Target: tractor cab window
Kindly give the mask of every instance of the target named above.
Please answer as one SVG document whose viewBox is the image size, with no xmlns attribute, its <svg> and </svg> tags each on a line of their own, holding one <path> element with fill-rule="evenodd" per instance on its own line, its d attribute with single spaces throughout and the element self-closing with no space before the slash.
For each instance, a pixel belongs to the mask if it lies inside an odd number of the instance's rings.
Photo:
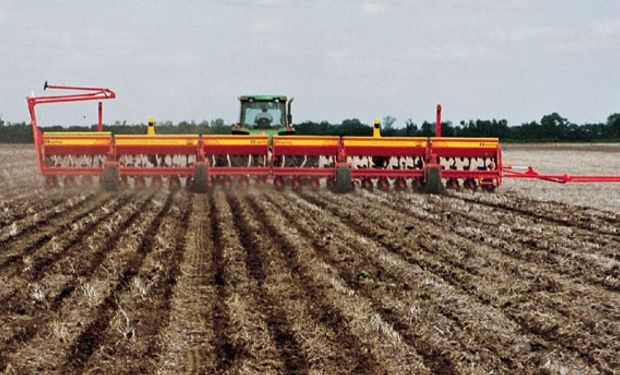
<svg viewBox="0 0 620 375">
<path fill-rule="evenodd" d="M 270 128 L 284 125 L 284 102 L 255 101 L 253 102 L 242 102 L 241 124 L 244 126 L 260 129 Z"/>
</svg>

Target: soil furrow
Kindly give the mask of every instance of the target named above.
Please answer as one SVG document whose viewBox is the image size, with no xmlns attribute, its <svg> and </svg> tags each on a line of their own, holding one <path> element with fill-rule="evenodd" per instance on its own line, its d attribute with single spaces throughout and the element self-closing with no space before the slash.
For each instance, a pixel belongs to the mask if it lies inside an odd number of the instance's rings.
<svg viewBox="0 0 620 375">
<path fill-rule="evenodd" d="M 141 199 L 134 199 L 136 206 L 127 212 L 127 216 L 121 215 L 117 215 L 118 221 L 116 226 L 112 226 L 107 227 L 107 235 L 102 238 L 98 236 L 97 240 L 100 240 L 91 252 L 76 254 L 80 259 L 80 266 L 71 274 L 72 280 L 66 283 L 60 288 L 60 292 L 55 295 L 50 304 L 50 309 L 57 309 L 68 295 L 72 294 L 77 286 L 74 280 L 84 278 L 90 276 L 105 260 L 107 255 L 115 250 L 118 245 L 122 243 L 121 239 L 125 231 L 137 223 L 146 208 L 150 205 L 155 194 L 151 193 Z M 63 258 L 63 264 L 57 267 L 62 268 L 72 258 Z M 125 213 L 122 209 L 120 212 Z"/>
<path fill-rule="evenodd" d="M 520 273 L 508 274 L 497 273 L 497 267 L 484 266 L 488 261 L 477 262 L 473 260 L 471 250 L 480 251 L 476 246 L 459 250 L 459 242 L 444 242 L 447 236 L 446 232 L 436 233 L 441 230 L 430 223 L 423 229 L 431 234 L 408 239 L 405 233 L 397 233 L 401 229 L 390 223 L 396 223 L 397 218 L 386 216 L 383 206 L 380 213 L 367 209 L 357 212 L 358 208 L 344 212 L 338 208 L 342 205 L 324 200 L 330 196 L 325 195 L 323 202 L 317 198 L 305 195 L 304 198 L 317 205 L 323 206 L 350 224 L 355 230 L 376 240 L 394 253 L 406 253 L 408 261 L 420 264 L 422 268 L 429 269 L 450 281 L 453 285 L 470 293 L 476 292 L 482 302 L 504 310 L 509 316 L 530 332 L 541 337 L 559 347 L 575 352 L 592 364 L 604 369 L 609 358 L 602 359 L 595 355 L 594 348 L 599 347 L 604 342 L 609 342 L 604 333 L 609 330 L 616 330 L 611 322 L 601 328 L 597 325 L 590 325 L 588 330 L 578 329 L 573 319 L 586 319 L 569 311 L 559 310 L 559 314 L 552 311 L 558 311 L 558 307 L 549 300 L 554 298 L 552 294 L 539 294 L 546 291 L 544 286 L 547 281 L 535 279 L 522 285 L 513 278 Z M 497 282 L 498 278 L 506 285 L 514 296 L 509 300 L 504 296 L 496 295 L 497 291 L 488 288 L 488 282 Z M 563 322 L 562 326 L 548 327 L 543 316 L 554 316 L 555 321 Z M 423 249 L 425 254 L 410 252 L 411 248 Z M 571 312 L 573 318 L 565 318 L 560 313 Z M 594 335 L 590 333 L 590 329 L 599 329 L 600 335 Z M 542 289 L 532 290 L 537 282 L 542 284 Z M 449 254 L 457 250 L 464 251 L 464 255 Z M 538 308 L 531 314 L 533 301 Z M 358 200 L 358 205 L 363 208 L 363 200 Z M 489 269 L 481 274 L 481 266 Z M 578 342 L 591 348 L 574 345 Z M 361 214 L 367 220 L 360 220 Z M 557 304 L 562 302 L 556 298 Z"/>
<path fill-rule="evenodd" d="M 557 273 L 567 276 L 567 282 L 582 285 L 584 281 L 595 287 L 604 287 L 613 292 L 620 291 L 620 268 L 613 257 L 620 257 L 613 244 L 600 245 L 591 243 L 588 239 L 583 239 L 563 233 L 551 236 L 549 226 L 533 222 L 517 223 L 512 221 L 505 215 L 487 218 L 473 207 L 462 207 L 449 200 L 436 200 L 429 202 L 427 196 L 406 201 L 400 196 L 390 197 L 382 195 L 362 193 L 364 197 L 379 203 L 399 212 L 406 212 L 422 222 L 432 220 L 450 226 L 458 234 L 474 242 L 483 241 L 490 244 L 505 255 L 535 267 L 542 263 L 547 265 Z"/>
<path fill-rule="evenodd" d="M 100 224 L 112 216 L 116 209 L 129 201 L 129 197 L 119 197 L 119 199 L 113 199 L 107 202 L 102 206 L 97 205 L 96 209 L 89 210 L 89 213 L 74 223 L 82 229 L 76 232 L 72 232 L 67 236 L 55 237 L 51 244 L 47 244 L 42 247 L 32 256 L 19 262 L 12 263 L 13 267 L 7 267 L 1 271 L 2 276 L 12 279 L 13 287 L 2 292 L 2 303 L 0 307 L 0 312 L 6 313 L 18 309 L 23 309 L 24 291 L 30 284 L 38 282 L 46 275 L 44 271 L 48 266 L 67 254 L 72 249 L 80 245 L 87 235 L 91 232 Z M 19 268 L 23 263 L 24 267 Z"/>
<path fill-rule="evenodd" d="M 367 299 L 348 287 L 344 281 L 333 268 L 318 258 L 311 246 L 303 236 L 295 229 L 290 227 L 284 218 L 275 212 L 272 205 L 263 201 L 255 200 L 255 207 L 261 210 L 261 217 L 270 233 L 287 251 L 292 252 L 290 256 L 298 259 L 298 273 L 305 275 L 316 288 L 320 288 L 325 293 L 326 301 L 336 309 L 342 313 L 355 338 L 361 342 L 377 360 L 384 369 L 380 372 L 399 373 L 431 373 L 424 364 L 422 358 L 406 343 L 401 335 L 395 331 L 393 326 L 384 320 Z"/>
<path fill-rule="evenodd" d="M 262 260 L 262 255 L 254 245 L 249 237 L 251 230 L 241 221 L 239 211 L 239 203 L 228 194 L 227 199 L 233 214 L 233 222 L 240 241 L 246 253 L 245 260 L 247 270 L 251 277 L 255 280 L 258 287 L 257 294 L 259 303 L 261 307 L 265 312 L 269 329 L 284 363 L 284 369 L 286 373 L 291 374 L 302 373 L 307 372 L 307 364 L 302 356 L 302 351 L 300 346 L 290 327 L 290 324 L 284 312 L 266 291 L 264 285 L 266 277 Z"/>
<path fill-rule="evenodd" d="M 161 328 L 167 326 L 167 321 L 170 311 L 170 296 L 178 275 L 180 258 L 184 249 L 184 240 L 191 208 L 185 196 L 181 194 L 177 194 L 168 210 L 164 212 L 151 244 L 141 245 L 149 249 L 138 270 L 125 290 L 117 295 L 117 308 L 106 329 L 101 332 L 97 350 L 92 354 L 84 367 L 84 372 L 98 371 L 108 373 L 121 370 L 125 373 L 154 373 L 162 350 L 160 338 Z"/>
<path fill-rule="evenodd" d="M 15 239 L 4 241 L 0 243 L 0 251 L 7 249 L 9 251 L 4 252 L 0 261 L 0 270 L 13 263 L 22 261 L 26 257 L 38 250 L 42 245 L 65 232 L 72 229 L 73 223 L 87 216 L 98 209 L 100 205 L 114 198 L 110 195 L 104 195 L 96 199 L 88 202 L 85 206 L 79 205 L 72 206 L 66 211 L 56 214 L 43 226 L 32 228 L 27 232 Z"/>
<path fill-rule="evenodd" d="M 71 251 L 76 249 L 77 245 L 81 244 L 84 240 L 96 227 L 110 218 L 126 205 L 134 197 L 128 196 L 121 196 L 113 200 L 113 204 L 107 203 L 103 205 L 103 209 L 104 215 L 83 223 L 81 220 L 74 221 L 74 228 L 79 228 L 67 236 L 62 237 L 64 243 L 52 252 L 44 254 L 37 252 L 37 256 L 33 258 L 32 264 L 27 275 L 28 280 L 32 282 L 38 281 L 45 276 L 45 272 L 49 267 L 60 259 L 72 255 Z M 25 275 L 22 272 L 22 277 Z"/>
<path fill-rule="evenodd" d="M 79 207 L 82 203 L 87 202 L 95 195 L 79 195 L 65 200 L 54 206 L 34 213 L 19 220 L 14 220 L 9 227 L 0 229 L 0 248 L 4 248 L 6 243 L 10 243 L 14 239 L 19 236 L 22 232 L 27 233 L 42 227 L 43 229 L 57 218 L 67 212 L 71 212 L 75 207 Z"/>
<path fill-rule="evenodd" d="M 302 320 L 307 324 L 311 323 L 310 319 L 325 326 L 328 331 L 324 331 L 319 328 L 301 327 L 299 335 L 303 337 L 314 331 L 322 332 L 315 338 L 306 338 L 309 342 L 306 351 L 312 353 L 321 349 L 314 348 L 315 343 L 329 340 L 338 349 L 333 349 L 326 343 L 320 344 L 328 353 L 322 354 L 317 360 L 333 359 L 337 364 L 337 368 L 331 370 L 322 368 L 316 371 L 331 373 L 335 372 L 339 367 L 341 371 L 353 373 L 367 373 L 372 374 L 384 371 L 378 362 L 364 343 L 360 342 L 350 330 L 346 317 L 335 307 L 325 302 L 327 298 L 321 289 L 316 286 L 313 281 L 304 274 L 298 271 L 302 268 L 296 255 L 295 249 L 290 248 L 288 242 L 279 234 L 261 220 L 249 219 L 253 230 L 245 233 L 262 233 L 266 236 L 252 235 L 252 241 L 255 248 L 262 248 L 266 252 L 265 259 L 273 259 L 267 264 L 273 266 L 273 290 L 278 290 L 282 305 L 287 305 L 287 301 L 293 300 L 298 303 L 303 303 L 310 316 Z M 251 196 L 247 199 L 250 210 L 262 218 L 268 215 L 255 201 L 256 199 L 265 200 L 265 194 L 257 197 Z M 295 286 L 282 285 L 283 279 Z M 286 269 L 285 273 L 273 264 L 277 264 Z M 330 366 L 326 363 L 320 366 Z M 280 278 L 278 273 L 283 274 Z"/>
<path fill-rule="evenodd" d="M 189 219 L 193 212 L 193 205 L 189 202 L 181 208 L 180 220 L 172 225 L 177 227 L 175 238 L 175 245 L 171 260 L 172 264 L 166 278 L 162 278 L 160 284 L 155 286 L 154 290 L 164 290 L 161 298 L 162 302 L 155 311 L 160 313 L 157 326 L 152 327 L 153 334 L 163 334 L 162 329 L 168 325 L 170 318 L 173 290 L 177 283 L 180 272 L 180 266 L 186 246 L 186 239 L 190 224 Z M 158 342 L 154 342 L 149 345 L 146 355 L 155 359 L 163 354 L 163 346 Z M 149 309 L 145 305 L 143 309 Z"/>
<path fill-rule="evenodd" d="M 372 211 L 371 220 L 382 227 L 379 237 L 380 242 L 395 251 L 403 251 L 450 280 L 461 288 L 466 287 L 470 293 L 475 290 L 483 302 L 490 303 L 495 307 L 500 308 L 512 319 L 519 323 L 523 328 L 560 348 L 574 352 L 590 364 L 606 371 L 613 356 L 610 352 L 597 350 L 601 345 L 614 349 L 612 337 L 616 337 L 618 330 L 618 323 L 610 320 L 592 319 L 591 311 L 593 302 L 589 297 L 606 291 L 580 287 L 574 288 L 552 273 L 531 265 L 525 266 L 497 255 L 496 250 L 485 243 L 470 242 L 449 232 L 442 231 L 434 224 L 415 226 L 423 232 L 415 238 L 407 240 L 402 227 L 394 225 L 392 221 L 385 220 L 384 205 L 382 214 Z M 501 285 L 505 295 L 499 294 L 497 290 L 489 287 L 489 283 Z M 424 254 L 411 253 L 407 250 L 413 246 L 423 250 Z M 356 212 L 346 217 L 359 225 L 365 225 L 355 220 Z M 378 231 L 373 228 L 365 229 L 376 236 Z M 394 214 L 391 220 L 398 219 L 398 215 Z M 549 319 L 557 323 L 550 326 Z"/>
<path fill-rule="evenodd" d="M 405 322 L 405 317 L 399 316 L 386 305 L 382 303 L 380 294 L 389 293 L 388 288 L 376 289 L 376 293 L 365 288 L 364 282 L 374 275 L 381 276 L 381 282 L 385 285 L 391 285 L 400 286 L 400 281 L 388 274 L 386 270 L 378 267 L 367 260 L 368 255 L 363 247 L 358 247 L 340 236 L 338 225 L 333 222 L 329 223 L 334 230 L 333 235 L 329 235 L 329 240 L 324 239 L 326 232 L 303 216 L 304 212 L 294 211 L 285 202 L 273 200 L 270 196 L 269 199 L 279 210 L 312 245 L 317 255 L 323 260 L 335 268 L 351 288 L 370 300 L 374 308 L 381 312 L 382 316 L 404 337 L 406 342 L 414 347 L 422 357 L 426 366 L 435 374 L 453 374 L 457 373 L 454 362 L 447 351 L 443 351 L 441 346 L 432 345 L 425 336 L 414 333 Z M 341 240 L 347 246 L 337 246 L 334 253 L 330 252 L 333 242 Z M 344 255 L 348 250 L 357 253 L 363 259 L 358 259 L 350 254 Z M 422 331 L 421 327 L 416 327 L 417 331 Z M 323 215 L 322 220 L 329 221 Z M 368 270 L 377 270 L 371 274 Z M 403 298 L 402 295 L 396 298 Z M 409 288 L 409 284 L 405 284 Z"/>
<path fill-rule="evenodd" d="M 494 194 L 449 190 L 444 194 L 417 194 L 412 191 L 357 190 L 349 194 L 333 194 L 327 189 L 314 191 L 289 188 L 293 179 L 287 179 L 285 191 L 254 181 L 246 188 L 218 177 L 205 195 L 170 189 L 125 189 L 110 194 L 95 186 L 48 188 L 36 169 L 32 146 L 0 146 L 0 177 L 5 185 L 0 193 L 0 374 L 54 373 L 125 374 L 508 374 L 615 374 L 620 366 L 620 224 L 617 190 L 613 184 L 559 185 L 511 180 Z M 553 161 L 555 146 L 519 146 L 524 161 L 547 160 L 549 165 L 570 162 L 571 151 Z M 615 166 L 614 152 L 596 152 L 581 170 L 597 168 L 593 160 Z M 570 146 L 576 150 L 598 151 L 602 146 Z"/>
<path fill-rule="evenodd" d="M 613 224 L 611 226 L 591 221 L 593 216 L 581 215 L 578 208 L 555 202 L 540 202 L 515 196 L 513 199 L 504 201 L 497 199 L 486 199 L 478 195 L 475 199 L 462 194 L 449 194 L 448 197 L 463 200 L 470 203 L 487 206 L 493 208 L 530 217 L 534 219 L 542 220 L 552 223 L 570 227 L 575 227 L 591 233 L 618 238 L 620 237 L 620 229 Z"/>
<path fill-rule="evenodd" d="M 456 196 L 447 196 L 443 203 L 464 214 L 474 213 L 478 220 L 489 225 L 507 225 L 516 233 L 521 233 L 525 236 L 530 235 L 534 236 L 529 240 L 531 247 L 551 242 L 569 243 L 573 241 L 577 241 L 585 246 L 584 259 L 592 261 L 592 257 L 602 256 L 609 259 L 620 260 L 620 255 L 614 249 L 620 246 L 620 238 L 604 235 L 591 231 L 584 230 L 578 226 L 566 226 L 520 214 L 496 209 L 491 205 L 483 205 L 460 199 Z M 432 197 L 418 196 L 411 194 L 406 194 L 402 197 L 407 201 L 429 201 Z"/>
<path fill-rule="evenodd" d="M 82 371 L 86 361 L 90 356 L 101 344 L 101 338 L 103 332 L 109 324 L 111 319 L 118 308 L 118 297 L 127 290 L 130 286 L 129 282 L 133 279 L 142 265 L 145 258 L 152 250 L 155 237 L 165 214 L 169 211 L 173 201 L 174 193 L 167 196 L 166 201 L 153 220 L 148 224 L 148 228 L 142 236 L 140 246 L 127 263 L 127 266 L 116 283 L 116 285 L 106 297 L 96 310 L 95 314 L 95 318 L 82 332 L 71 345 L 64 363 L 61 368 L 63 373 L 77 373 Z"/>
<path fill-rule="evenodd" d="M 35 251 L 43 244 L 65 231 L 70 230 L 74 220 L 79 220 L 97 209 L 97 205 L 113 198 L 109 195 L 104 195 L 86 203 L 86 209 L 80 204 L 86 200 L 81 200 L 77 201 L 71 200 L 72 204 L 68 204 L 65 210 L 61 209 L 55 210 L 46 218 L 42 220 L 31 224 L 24 229 L 18 229 L 16 234 L 10 235 L 0 242 L 0 270 L 7 265 L 15 262 Z"/>
<path fill-rule="evenodd" d="M 248 262 L 261 262 L 258 278 L 261 292 L 275 308 L 282 305 L 282 309 L 272 308 L 275 314 L 285 317 L 290 317 L 285 325 L 291 327 L 290 337 L 293 341 L 292 345 L 284 348 L 287 356 L 297 361 L 304 361 L 303 366 L 287 366 L 286 373 L 306 372 L 309 370 L 329 373 L 347 368 L 358 373 L 376 370 L 376 360 L 365 355 L 361 350 L 360 343 L 352 339 L 350 332 L 344 332 L 334 324 L 321 327 L 316 324 L 323 323 L 342 322 L 344 317 L 331 307 L 321 303 L 322 297 L 312 284 L 304 283 L 297 277 L 295 281 L 289 272 L 294 271 L 299 267 L 291 257 L 284 261 L 281 253 L 286 251 L 278 244 L 255 216 L 260 212 L 246 206 L 246 203 L 231 198 L 231 205 L 237 221 L 236 225 L 245 238 L 245 246 L 248 251 Z M 304 301 L 317 301 L 321 306 L 309 305 Z M 280 351 L 284 351 L 280 348 L 288 343 L 279 343 Z M 327 327 L 331 328 L 332 332 L 324 332 Z M 346 347 L 342 347 L 343 342 L 347 342 Z M 315 344 L 321 342 L 320 347 Z M 264 233 L 263 237 L 257 234 Z M 349 367 L 346 363 L 352 363 Z"/>
<path fill-rule="evenodd" d="M 52 197 L 35 195 L 9 202 L 0 205 L 0 232 L 6 232 L 6 227 L 30 216 L 35 214 L 40 217 L 43 216 L 41 221 L 50 219 L 57 207 L 69 198 L 70 201 L 74 194 L 65 192 L 60 197 L 56 195 Z"/>
<path fill-rule="evenodd" d="M 400 232 L 404 235 L 414 228 L 431 237 L 425 242 L 420 239 L 416 242 L 423 247 L 433 242 L 446 243 L 444 252 L 449 250 L 457 254 L 457 257 L 447 257 L 448 261 L 472 274 L 483 275 L 485 271 L 494 273 L 494 265 L 500 264 L 513 274 L 511 281 L 515 286 L 519 285 L 516 279 L 522 279 L 525 285 L 532 284 L 532 291 L 541 291 L 540 288 L 546 288 L 549 293 L 549 308 L 556 309 L 563 314 L 573 314 L 572 319 L 585 319 L 593 308 L 600 311 L 605 317 L 609 316 L 612 321 L 617 313 L 616 292 L 600 285 L 587 285 L 557 273 L 555 265 L 544 262 L 545 258 L 533 261 L 513 253 L 530 251 L 526 245 L 518 246 L 514 243 L 496 241 L 494 234 L 485 235 L 488 232 L 476 232 L 478 236 L 467 235 L 462 233 L 468 226 L 467 220 L 445 223 L 443 218 L 447 216 L 452 217 L 449 208 L 447 213 L 439 215 L 430 214 L 422 219 L 402 212 L 402 208 L 391 209 L 385 202 L 376 202 L 393 215 L 402 220 L 406 225 L 396 225 L 386 220 L 384 227 L 389 227 L 395 232 Z M 360 208 L 374 206 L 359 196 L 338 198 Z M 571 296 L 570 304 L 553 294 L 562 292 Z M 480 260 L 480 265 L 476 267 L 469 266 L 467 262 L 454 260 L 460 258 L 471 261 Z M 334 205 L 342 205 L 341 201 L 326 195 L 322 197 Z M 580 248 L 576 245 L 575 252 L 579 252 Z M 384 218 L 378 220 L 383 223 Z M 444 228 L 451 228 L 447 232 Z M 609 282 L 613 282 L 611 277 Z"/>
<path fill-rule="evenodd" d="M 180 265 L 180 273 L 174 286 L 171 301 L 169 324 L 161 334 L 163 342 L 162 355 L 158 365 L 160 373 L 166 374 L 189 373 L 193 374 L 204 373 L 213 373 L 217 367 L 214 346 L 215 330 L 220 330 L 224 327 L 212 326 L 212 315 L 216 292 L 213 281 L 214 269 L 212 260 L 214 251 L 211 233 L 211 227 L 209 207 L 204 195 L 194 195 L 192 201 L 191 213 L 187 226 L 188 230 L 184 239 L 183 258 Z"/>
<path fill-rule="evenodd" d="M 282 213 L 312 244 L 317 254 L 340 272 L 341 276 L 357 291 L 371 300 L 375 306 L 382 314 L 424 358 L 427 365 L 434 373 L 501 372 L 514 371 L 517 361 L 506 363 L 502 359 L 513 359 L 522 353 L 514 350 L 517 341 L 526 346 L 528 339 L 517 334 L 514 326 L 502 320 L 500 316 L 476 303 L 471 303 L 466 295 L 460 295 L 446 286 L 428 293 L 427 289 L 433 287 L 428 282 L 433 276 L 420 272 L 410 272 L 411 265 L 389 254 L 388 250 L 375 243 L 369 238 L 351 234 L 353 230 L 326 211 L 312 216 L 306 206 L 296 206 L 292 203 L 294 196 L 289 196 L 286 200 L 269 198 Z M 476 325 L 476 318 L 495 321 L 495 329 L 489 329 L 488 325 Z M 514 337 L 508 342 L 503 338 L 509 333 Z M 333 229 L 328 232 L 322 228 L 326 225 Z M 464 303 L 454 303 L 458 297 Z M 424 310 L 423 316 L 418 312 Z"/>
<path fill-rule="evenodd" d="M 148 217 L 154 217 L 161 209 L 161 203 L 157 203 L 152 194 L 139 194 L 138 204 L 133 203 L 119 211 L 119 216 L 114 216 L 115 222 L 108 228 L 97 227 L 93 233 L 94 247 L 87 247 L 88 251 L 80 255 L 80 259 L 85 260 L 84 266 L 77 268 L 70 266 L 71 259 L 61 259 L 66 271 L 70 271 L 67 276 L 51 273 L 39 283 L 44 291 L 44 303 L 24 325 L 24 332 L 16 334 L 15 345 L 5 352 L 10 366 L 17 368 L 28 368 L 25 372 L 58 371 L 63 355 L 68 349 L 74 338 L 79 336 L 91 318 L 89 312 L 101 303 L 109 290 L 114 287 L 115 274 L 118 279 L 123 271 L 122 264 L 130 258 L 132 250 L 136 249 L 139 243 L 135 236 L 145 232 L 144 228 L 138 226 L 141 218 L 146 221 Z M 28 362 L 20 364 L 19 359 L 28 358 Z M 31 350 L 37 351 L 35 356 Z"/>
<path fill-rule="evenodd" d="M 608 285 L 602 286 L 565 277 L 558 271 L 558 267 L 544 257 L 532 260 L 519 254 L 529 252 L 530 248 L 526 245 L 520 246 L 516 243 L 497 240 L 493 230 L 481 231 L 467 230 L 470 221 L 466 220 L 446 223 L 445 217 L 459 216 L 452 214 L 450 206 L 446 207 L 447 212 L 418 219 L 402 212 L 402 207 L 391 209 L 386 201 L 379 203 L 400 220 L 409 220 L 406 226 L 395 226 L 387 221 L 385 226 L 391 227 L 392 231 L 407 234 L 409 228 L 415 228 L 430 236 L 425 242 L 422 237 L 417 242 L 421 248 L 426 248 L 428 244 L 435 242 L 444 243 L 444 253 L 449 252 L 453 253 L 445 261 L 478 277 L 486 277 L 491 280 L 495 277 L 496 265 L 501 264 L 504 270 L 510 274 L 506 281 L 507 286 L 511 286 L 512 290 L 522 290 L 522 292 L 534 292 L 538 299 L 540 308 L 555 311 L 572 322 L 576 321 L 600 335 L 616 335 L 620 329 L 620 325 L 617 321 L 618 311 L 616 292 L 608 290 Z M 342 198 L 354 206 L 362 206 L 366 203 L 355 197 Z M 608 284 L 613 282 L 613 277 L 606 276 Z M 601 315 L 592 320 L 593 311 Z M 576 244 L 574 251 L 581 252 L 580 246 Z M 436 202 L 434 206 L 441 206 L 441 202 Z M 429 250 L 429 255 L 434 256 L 434 252 Z M 441 228 L 451 228 L 447 232 Z M 590 273 L 598 273 L 595 269 Z M 475 267 L 469 264 L 477 264 Z"/>
<path fill-rule="evenodd" d="M 215 331 L 215 342 L 214 342 L 216 362 L 217 366 L 216 373 L 224 373 L 230 368 L 236 356 L 238 351 L 228 339 L 230 330 L 229 324 L 230 318 L 226 302 L 227 296 L 225 288 L 226 281 L 224 272 L 223 245 L 220 240 L 223 234 L 221 228 L 218 224 L 219 220 L 218 211 L 215 206 L 215 199 L 212 189 L 209 193 L 208 210 L 211 216 L 211 225 L 210 232 L 213 243 L 212 261 L 214 270 L 213 279 L 213 283 L 216 288 L 216 300 L 213 306 L 212 316 L 213 320 L 212 325 Z"/>
<path fill-rule="evenodd" d="M 74 269 L 71 258 L 63 258 L 57 270 L 51 270 L 37 283 L 31 283 L 27 280 L 17 277 L 12 278 L 13 289 L 18 292 L 8 297 L 4 306 L 4 313 L 14 311 L 26 317 L 14 322 L 9 330 L 4 331 L 1 339 L 6 349 L 2 354 L 7 354 L 15 349 L 13 344 L 17 342 L 26 342 L 35 335 L 40 327 L 50 319 L 50 312 L 56 311 L 63 300 L 67 297 L 76 289 L 79 279 L 89 275 L 89 270 L 82 268 Z M 103 258 L 103 254 L 112 250 L 115 245 L 114 239 L 119 236 L 109 238 L 107 243 L 104 236 L 97 237 L 100 227 L 93 227 L 93 238 L 101 239 L 102 248 L 92 249 L 100 253 L 99 257 Z M 129 215 L 125 217 L 121 217 L 121 221 L 117 227 L 119 232 L 131 224 L 135 219 L 136 215 Z M 79 254 L 76 262 L 86 262 L 91 255 L 88 251 Z M 146 196 L 143 200 L 142 209 L 148 202 Z M 62 271 L 66 274 L 59 277 L 58 272 Z"/>
<path fill-rule="evenodd" d="M 256 281 L 252 278 L 246 265 L 247 253 L 243 246 L 234 226 L 234 216 L 223 192 L 217 190 L 214 195 L 214 207 L 218 220 L 219 244 L 223 250 L 222 254 L 223 272 L 225 283 L 226 303 L 229 315 L 229 331 L 228 338 L 233 349 L 234 359 L 230 366 L 230 372 L 241 372 L 280 373 L 284 372 L 284 363 L 277 349 L 277 337 L 272 336 L 269 326 L 269 312 L 262 308 L 258 293 L 259 287 Z"/>
</svg>

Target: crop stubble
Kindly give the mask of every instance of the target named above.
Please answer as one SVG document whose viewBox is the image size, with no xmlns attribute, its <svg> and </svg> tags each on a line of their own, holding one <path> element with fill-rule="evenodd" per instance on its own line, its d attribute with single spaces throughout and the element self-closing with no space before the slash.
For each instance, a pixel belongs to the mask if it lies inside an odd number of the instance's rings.
<svg viewBox="0 0 620 375">
<path fill-rule="evenodd" d="M 616 212 L 544 201 L 510 192 L 494 194 L 451 193 L 445 196 L 358 191 L 344 196 L 308 191 L 245 190 L 235 194 L 218 189 L 205 195 L 163 191 L 130 191 L 107 195 L 94 191 L 31 190 L 27 195 L 18 185 L 1 197 L 0 214 L 0 370 L 10 373 L 56 372 L 61 373 L 422 373 L 459 374 L 498 373 L 614 373 L 620 366 L 620 253 L 620 218 Z M 20 175 L 15 185 L 33 183 L 29 177 Z"/>
</svg>

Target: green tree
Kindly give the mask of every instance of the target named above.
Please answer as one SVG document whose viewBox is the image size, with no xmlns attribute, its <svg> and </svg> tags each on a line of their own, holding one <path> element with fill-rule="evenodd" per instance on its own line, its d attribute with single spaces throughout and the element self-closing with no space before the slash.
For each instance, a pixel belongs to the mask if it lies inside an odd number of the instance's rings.
<svg viewBox="0 0 620 375">
<path fill-rule="evenodd" d="M 382 121 L 382 128 L 386 130 L 390 130 L 394 128 L 393 127 L 397 119 L 389 115 L 388 115 L 384 117 Z"/>
<path fill-rule="evenodd" d="M 554 112 L 554 113 L 547 115 L 543 116 L 541 120 L 541 131 L 540 136 L 542 139 L 555 140 L 563 140 L 563 132 L 565 132 L 569 124 L 567 119 L 560 116 L 558 113 Z"/>
<path fill-rule="evenodd" d="M 352 119 L 347 119 L 343 120 L 337 131 L 339 135 L 363 135 L 367 136 L 372 134 L 372 129 L 369 125 L 363 124 L 357 117 Z"/>
<path fill-rule="evenodd" d="M 405 125 L 405 136 L 415 136 L 418 131 L 418 127 L 413 121 L 410 117 L 406 122 Z"/>
<path fill-rule="evenodd" d="M 434 126 L 434 124 L 426 121 L 424 121 L 421 127 L 421 130 L 420 135 L 423 136 L 427 137 L 434 136 L 435 131 Z"/>
<path fill-rule="evenodd" d="M 618 138 L 620 138 L 620 113 L 615 113 L 608 116 L 607 121 L 607 126 L 608 126 L 612 129 L 613 137 Z"/>
</svg>

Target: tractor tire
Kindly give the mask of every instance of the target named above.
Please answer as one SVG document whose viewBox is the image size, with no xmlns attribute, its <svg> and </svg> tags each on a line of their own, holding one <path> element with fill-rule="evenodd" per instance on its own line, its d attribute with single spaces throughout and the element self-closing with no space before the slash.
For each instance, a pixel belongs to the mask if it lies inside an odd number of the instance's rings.
<svg viewBox="0 0 620 375">
<path fill-rule="evenodd" d="M 333 189 L 334 193 L 341 194 L 347 193 L 353 190 L 351 171 L 350 167 L 346 166 L 341 166 L 336 168 L 336 175 Z"/>
<path fill-rule="evenodd" d="M 443 192 L 443 186 L 441 176 L 441 167 L 437 166 L 438 167 L 429 167 L 425 169 L 424 192 L 434 194 L 439 194 Z"/>
<path fill-rule="evenodd" d="M 115 165 L 111 166 L 106 166 L 103 171 L 101 178 L 101 185 L 105 191 L 118 191 L 120 188 L 120 176 L 119 167 Z"/>
<path fill-rule="evenodd" d="M 198 193 L 207 193 L 209 186 L 209 180 L 208 169 L 206 164 L 199 164 L 195 166 L 194 171 L 192 185 L 191 187 L 193 192 Z"/>
</svg>

